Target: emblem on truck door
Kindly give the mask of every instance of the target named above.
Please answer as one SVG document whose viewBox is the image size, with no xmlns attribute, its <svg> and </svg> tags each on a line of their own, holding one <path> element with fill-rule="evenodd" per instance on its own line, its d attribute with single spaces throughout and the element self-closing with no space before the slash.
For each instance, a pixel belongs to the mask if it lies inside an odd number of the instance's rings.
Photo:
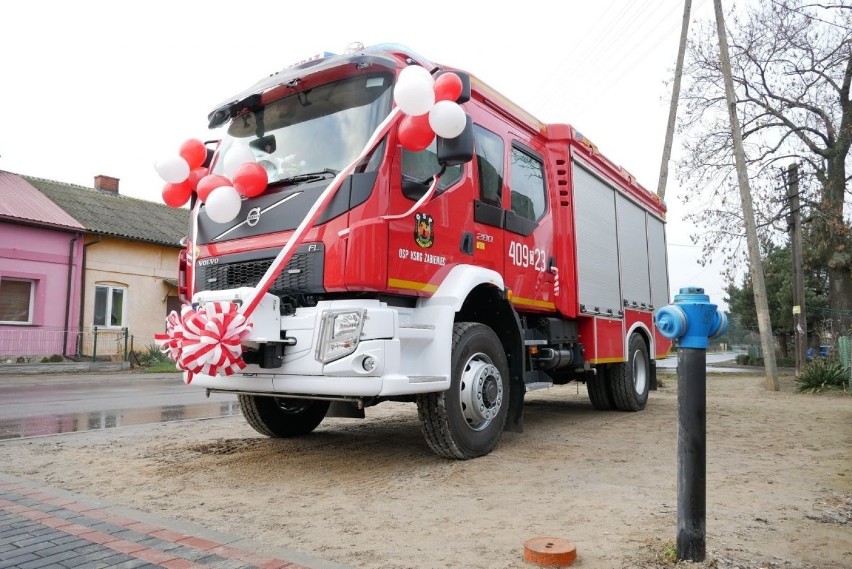
<svg viewBox="0 0 852 569">
<path fill-rule="evenodd" d="M 424 248 L 432 247 L 434 242 L 433 229 L 433 219 L 429 214 L 421 213 L 417 213 L 415 216 L 415 227 L 414 232 L 415 242 L 420 246 Z"/>
</svg>

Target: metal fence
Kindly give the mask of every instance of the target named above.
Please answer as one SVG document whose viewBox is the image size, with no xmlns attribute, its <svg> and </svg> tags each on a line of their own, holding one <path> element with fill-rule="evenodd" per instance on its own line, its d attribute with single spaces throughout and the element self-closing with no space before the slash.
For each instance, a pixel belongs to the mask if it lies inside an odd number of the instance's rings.
<svg viewBox="0 0 852 569">
<path fill-rule="evenodd" d="M 127 328 L 100 328 L 96 327 L 71 330 L 47 327 L 17 327 L 0 330 L 0 363 L 35 363 L 47 361 L 61 361 L 68 359 L 79 361 L 127 361 L 129 346 L 129 333 Z"/>
</svg>

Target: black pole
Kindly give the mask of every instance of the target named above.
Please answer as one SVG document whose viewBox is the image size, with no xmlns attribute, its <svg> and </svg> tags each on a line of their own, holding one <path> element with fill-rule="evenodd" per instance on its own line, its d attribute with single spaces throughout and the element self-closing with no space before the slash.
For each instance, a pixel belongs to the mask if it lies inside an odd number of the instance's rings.
<svg viewBox="0 0 852 569">
<path fill-rule="evenodd" d="M 680 347 L 677 349 L 678 363 L 678 402 L 677 527 L 676 548 L 678 560 L 704 561 L 706 551 L 706 350 Z"/>
</svg>

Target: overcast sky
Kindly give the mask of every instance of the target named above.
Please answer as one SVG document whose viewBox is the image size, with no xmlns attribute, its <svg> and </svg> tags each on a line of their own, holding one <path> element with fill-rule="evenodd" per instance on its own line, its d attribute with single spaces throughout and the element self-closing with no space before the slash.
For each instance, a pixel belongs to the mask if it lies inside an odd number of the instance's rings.
<svg viewBox="0 0 852 569">
<path fill-rule="evenodd" d="M 656 191 L 670 96 L 667 84 L 673 73 L 683 9 L 683 0 L 632 0 L 488 2 L 315 1 L 311 2 L 188 0 L 135 2 L 32 0 L 0 3 L 0 107 L 4 116 L 0 128 L 0 169 L 92 187 L 95 174 L 119 177 L 121 194 L 159 202 L 163 183 L 151 166 L 159 157 L 173 155 L 186 138 L 211 138 L 205 118 L 214 105 L 273 72 L 323 51 L 342 53 L 348 44 L 402 43 L 430 60 L 470 71 L 545 122 L 571 123 L 598 146 L 602 153 L 631 172 L 648 189 Z M 681 190 L 672 171 L 667 189 L 669 258 L 672 294 L 685 285 L 704 286 L 714 302 L 721 303 L 723 295 L 718 265 L 703 268 L 696 263 L 702 252 L 688 238 L 690 229 L 682 220 Z M 712 18 L 712 1 L 693 0 L 693 18 Z"/>
</svg>

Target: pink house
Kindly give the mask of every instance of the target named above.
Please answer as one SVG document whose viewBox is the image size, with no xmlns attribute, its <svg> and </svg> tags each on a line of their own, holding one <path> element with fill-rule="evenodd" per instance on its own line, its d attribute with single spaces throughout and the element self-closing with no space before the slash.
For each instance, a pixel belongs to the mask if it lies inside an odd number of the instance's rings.
<svg viewBox="0 0 852 569">
<path fill-rule="evenodd" d="M 4 362 L 14 354 L 75 355 L 76 330 L 80 315 L 80 303 L 83 272 L 83 225 L 20 177 L 0 170 L 0 361 Z"/>
</svg>

